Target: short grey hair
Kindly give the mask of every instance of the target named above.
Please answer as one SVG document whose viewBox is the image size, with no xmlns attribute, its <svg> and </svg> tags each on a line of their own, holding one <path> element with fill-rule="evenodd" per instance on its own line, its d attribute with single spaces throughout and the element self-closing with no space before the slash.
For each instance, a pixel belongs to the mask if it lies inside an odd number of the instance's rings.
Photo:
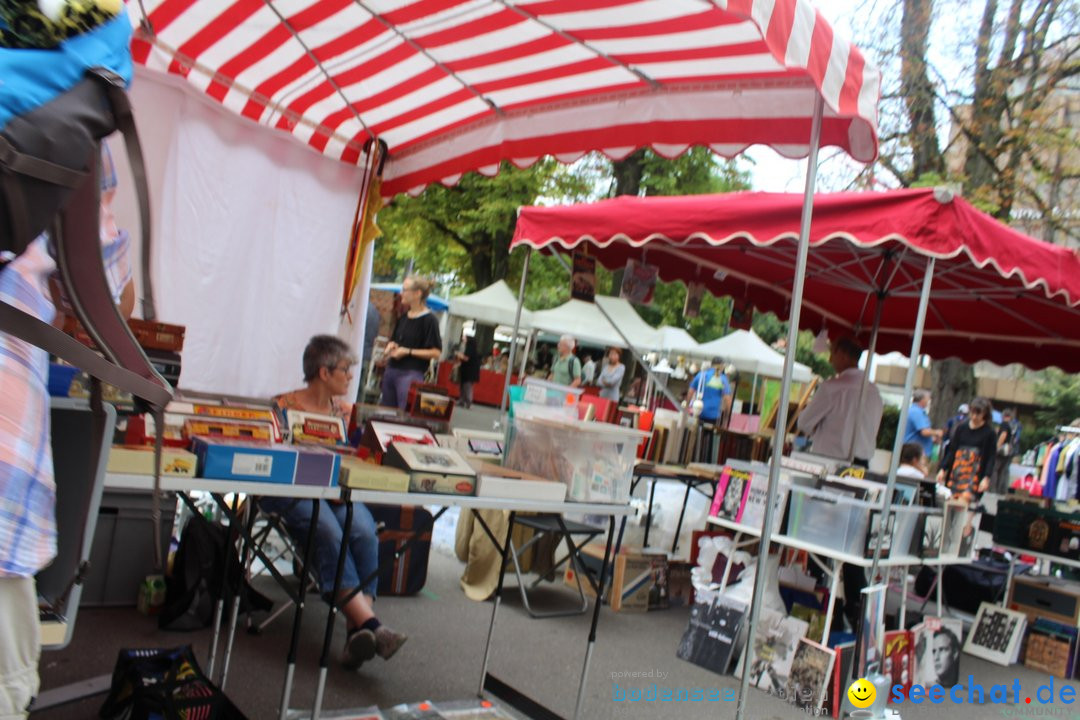
<svg viewBox="0 0 1080 720">
<path fill-rule="evenodd" d="M 576 347 L 576 340 L 572 335 L 568 334 L 564 334 L 560 337 L 559 342 L 561 343 L 565 342 L 569 347 L 571 351 Z"/>
<path fill-rule="evenodd" d="M 319 377 L 319 370 L 322 368 L 335 369 L 343 360 L 353 364 L 357 362 L 357 357 L 347 344 L 338 337 L 331 335 L 316 335 L 310 339 L 303 353 L 303 370 L 305 382 L 310 382 Z"/>
<path fill-rule="evenodd" d="M 926 399 L 930 398 L 930 391 L 923 389 L 916 389 L 913 394 L 913 400 L 915 403 L 919 403 Z"/>
</svg>

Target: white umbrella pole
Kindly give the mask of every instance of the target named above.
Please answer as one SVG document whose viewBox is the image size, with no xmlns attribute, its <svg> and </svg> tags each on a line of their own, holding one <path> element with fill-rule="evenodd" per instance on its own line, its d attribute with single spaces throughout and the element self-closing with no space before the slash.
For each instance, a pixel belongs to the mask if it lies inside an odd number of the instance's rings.
<svg viewBox="0 0 1080 720">
<path fill-rule="evenodd" d="M 744 652 L 748 654 L 744 664 L 737 705 L 736 720 L 744 720 L 751 665 L 750 658 L 761 607 L 761 602 L 768 573 L 764 572 L 776 515 L 773 511 L 779 481 L 785 429 L 787 424 L 788 402 L 791 388 L 805 279 L 821 129 L 824 106 L 823 99 L 819 92 L 815 99 L 797 257 L 789 321 L 789 326 L 777 420 L 773 438 L 773 449 L 762 532 L 759 544 L 758 567 L 755 578 L 747 636 Z"/>
<path fill-rule="evenodd" d="M 511 344 L 500 409 L 500 421 L 504 421 L 509 397 L 509 389 L 514 365 L 518 335 L 519 331 L 531 253 L 531 248 L 527 247 L 523 265 Z"/>
<path fill-rule="evenodd" d="M 935 258 L 929 258 L 924 276 L 915 328 L 913 334 L 909 366 L 906 374 L 904 394 L 889 470 L 884 500 L 886 504 L 881 516 L 882 528 L 888 527 L 887 523 L 890 515 L 896 475 L 904 442 L 903 433 L 906 426 L 918 365 L 916 361 L 921 351 L 921 341 L 923 335 L 931 285 L 936 262 Z M 875 546 L 869 581 L 872 582 L 877 573 L 881 550 L 880 543 L 884 533 L 879 533 L 878 542 Z"/>
</svg>

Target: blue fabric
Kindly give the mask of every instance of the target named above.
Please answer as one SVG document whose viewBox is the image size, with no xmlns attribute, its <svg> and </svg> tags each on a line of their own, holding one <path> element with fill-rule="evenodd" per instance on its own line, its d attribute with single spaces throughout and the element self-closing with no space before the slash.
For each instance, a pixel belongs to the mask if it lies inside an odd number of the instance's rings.
<svg viewBox="0 0 1080 720">
<path fill-rule="evenodd" d="M 374 519 L 365 505 L 353 502 L 353 517 L 340 588 L 346 592 L 359 586 L 362 580 L 374 574 L 372 580 L 363 586 L 363 592 L 372 597 L 377 596 L 378 542 Z M 346 506 L 341 503 L 330 503 L 320 499 L 320 509 L 314 542 L 312 563 L 322 593 L 328 594 L 332 591 L 345 520 Z M 264 511 L 280 514 L 290 534 L 302 551 L 305 544 L 312 514 L 311 501 L 264 497 L 258 502 Z"/>
<path fill-rule="evenodd" d="M 132 33 L 131 22 L 125 9 L 114 19 L 90 32 L 70 38 L 58 48 L 45 50 L 0 48 L 0 129 L 11 119 L 49 102 L 81 81 L 87 69 L 94 67 L 104 67 L 116 73 L 130 85 L 133 72 L 130 44 Z"/>
<path fill-rule="evenodd" d="M 701 419 L 708 421 L 715 421 L 720 413 L 723 397 L 730 393 L 730 386 L 726 375 L 710 367 L 698 373 L 691 382 L 691 388 L 696 394 L 700 393 L 703 404 Z"/>
<path fill-rule="evenodd" d="M 922 430 L 932 427 L 930 419 L 925 409 L 917 404 L 912 404 L 909 410 L 903 443 L 918 442 L 922 447 L 928 459 L 932 453 L 934 442 L 933 438 L 921 434 Z"/>
</svg>

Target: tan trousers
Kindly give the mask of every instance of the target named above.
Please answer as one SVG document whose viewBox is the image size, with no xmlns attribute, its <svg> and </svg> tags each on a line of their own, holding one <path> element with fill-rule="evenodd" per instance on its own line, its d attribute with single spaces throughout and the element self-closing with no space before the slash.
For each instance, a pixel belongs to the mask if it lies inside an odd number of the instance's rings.
<svg viewBox="0 0 1080 720">
<path fill-rule="evenodd" d="M 39 690 L 38 664 L 40 653 L 40 634 L 35 582 L 33 578 L 0 577 L 0 720 L 15 720 L 27 717 L 27 709 Z"/>
</svg>

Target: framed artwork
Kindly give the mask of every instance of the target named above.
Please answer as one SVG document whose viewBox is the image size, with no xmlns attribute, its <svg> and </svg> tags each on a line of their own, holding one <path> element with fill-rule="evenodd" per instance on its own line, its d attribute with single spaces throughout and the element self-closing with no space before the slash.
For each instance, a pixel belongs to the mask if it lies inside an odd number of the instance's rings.
<svg viewBox="0 0 1080 720">
<path fill-rule="evenodd" d="M 736 522 L 741 520 L 746 502 L 750 492 L 752 481 L 752 473 L 732 469 L 726 466 L 722 471 L 718 480 L 711 509 L 711 515 Z"/>
<path fill-rule="evenodd" d="M 980 606 L 963 648 L 964 652 L 1003 666 L 1010 666 L 1018 657 L 1028 618 L 1025 613 L 1010 610 L 984 601 Z"/>
<path fill-rule="evenodd" d="M 789 685 L 791 689 L 791 698 L 799 707 L 810 710 L 820 711 L 827 695 L 828 687 L 836 658 L 836 652 L 820 644 L 801 637 L 795 653 L 789 678 Z"/>
<path fill-rule="evenodd" d="M 943 515 L 939 514 L 935 513 L 927 513 L 923 525 L 921 548 L 921 557 L 926 558 L 934 558 L 938 557 L 940 551 L 942 540 L 944 521 Z"/>
<path fill-rule="evenodd" d="M 381 448 L 385 451 L 393 443 L 400 445 L 411 443 L 434 446 L 438 445 L 433 434 L 425 428 L 376 420 L 370 420 L 370 426 Z"/>
<path fill-rule="evenodd" d="M 495 440 L 481 439 L 468 439 L 468 446 L 471 452 L 478 454 L 502 455 L 503 450 L 501 442 Z"/>
<path fill-rule="evenodd" d="M 879 540 L 881 544 L 881 552 L 880 557 L 885 558 L 889 557 L 892 545 L 892 540 L 896 517 L 895 513 L 890 513 L 884 527 L 882 526 L 883 512 L 879 510 L 871 510 L 868 526 L 867 541 L 864 554 L 865 558 L 872 558 Z"/>
<path fill-rule="evenodd" d="M 596 283 L 596 258 L 577 251 L 573 253 L 572 264 L 571 298 L 588 302 L 594 302 Z"/>
<path fill-rule="evenodd" d="M 910 506 L 916 504 L 916 500 L 918 496 L 918 486 L 914 484 L 903 482 L 898 479 L 894 485 L 893 504 Z"/>
<path fill-rule="evenodd" d="M 652 305 L 654 291 L 658 276 L 658 267 L 631 259 L 626 262 L 620 293 L 621 297 L 635 304 Z"/>
<path fill-rule="evenodd" d="M 959 557 L 964 528 L 968 520 L 968 514 L 967 505 L 962 502 L 950 502 L 946 503 L 943 519 L 943 526 L 939 557 Z"/>
<path fill-rule="evenodd" d="M 706 289 L 704 283 L 690 282 L 687 286 L 687 291 L 683 314 L 685 318 L 694 318 L 700 316 L 700 309 L 703 297 Z"/>
<path fill-rule="evenodd" d="M 958 555 L 962 558 L 971 558 L 975 549 L 975 543 L 978 534 L 982 516 L 981 512 L 975 511 L 968 509 L 966 516 L 965 521 L 961 529 L 961 537 L 959 545 Z"/>
<path fill-rule="evenodd" d="M 912 629 L 915 658 L 916 683 L 928 687 L 937 683 L 947 688 L 958 683 L 960 670 L 959 661 L 961 652 L 963 632 L 963 621 L 958 618 L 948 618 L 926 617 L 923 622 Z"/>
<path fill-rule="evenodd" d="M 405 443 L 396 443 L 393 447 L 411 472 L 435 473 L 461 475 L 475 475 L 474 471 L 462 457 L 453 449 L 434 446 Z"/>
</svg>

